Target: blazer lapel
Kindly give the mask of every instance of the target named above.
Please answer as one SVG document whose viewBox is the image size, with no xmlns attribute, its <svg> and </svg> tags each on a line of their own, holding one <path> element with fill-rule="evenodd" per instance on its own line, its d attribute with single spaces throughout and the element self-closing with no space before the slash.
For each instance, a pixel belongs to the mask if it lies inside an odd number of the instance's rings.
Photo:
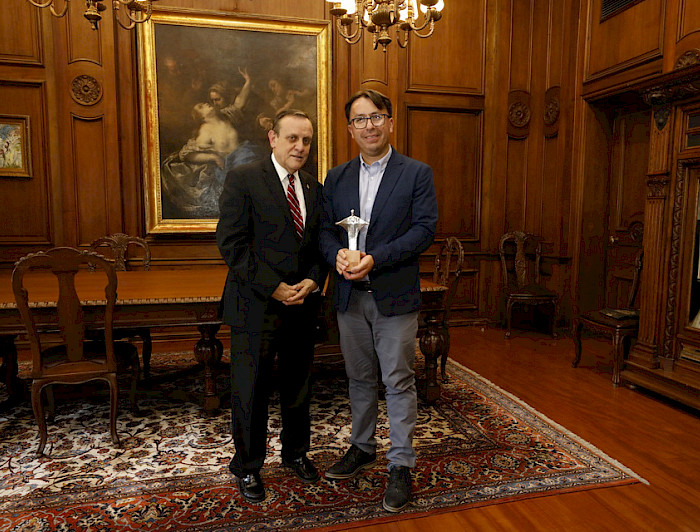
<svg viewBox="0 0 700 532">
<path fill-rule="evenodd" d="M 341 212 L 337 213 L 341 220 L 351 215 L 351 210 L 354 210 L 354 214 L 359 217 L 360 213 L 359 182 L 360 160 L 359 156 L 349 162 L 344 171 L 343 183 L 343 187 L 338 187 L 340 193 L 342 198 Z"/>
<path fill-rule="evenodd" d="M 278 205 L 283 216 L 285 225 L 293 229 L 294 225 L 287 199 L 276 170 L 270 158 L 266 158 L 266 162 L 263 166 L 262 179 L 270 192 L 271 196 Z"/>
</svg>

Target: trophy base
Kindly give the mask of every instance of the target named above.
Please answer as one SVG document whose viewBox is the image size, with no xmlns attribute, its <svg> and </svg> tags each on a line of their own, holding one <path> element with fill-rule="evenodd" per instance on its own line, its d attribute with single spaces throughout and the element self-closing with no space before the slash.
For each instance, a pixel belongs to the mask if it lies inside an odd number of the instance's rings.
<svg viewBox="0 0 700 532">
<path fill-rule="evenodd" d="M 358 250 L 346 250 L 346 257 L 349 263 L 348 265 L 348 269 L 353 268 L 359 264 L 361 259 L 361 252 Z"/>
</svg>

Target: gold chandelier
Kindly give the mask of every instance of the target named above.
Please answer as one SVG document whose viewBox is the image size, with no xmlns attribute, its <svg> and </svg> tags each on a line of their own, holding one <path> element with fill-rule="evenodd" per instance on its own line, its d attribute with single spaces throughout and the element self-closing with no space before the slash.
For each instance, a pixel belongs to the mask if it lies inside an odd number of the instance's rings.
<svg viewBox="0 0 700 532">
<path fill-rule="evenodd" d="M 405 48 L 412 32 L 418 37 L 425 38 L 433 34 L 435 23 L 441 19 L 445 0 L 343 0 L 339 1 L 325 0 L 333 4 L 330 10 L 331 14 L 336 17 L 338 32 L 348 43 L 353 44 L 359 42 L 365 29 L 373 35 L 374 50 L 381 44 L 384 52 L 393 39 L 389 34 L 389 27 L 396 26 L 396 38 L 400 47 Z"/>
<path fill-rule="evenodd" d="M 152 3 L 158 0 L 113 0 L 112 4 L 115 18 L 121 27 L 126 29 L 130 29 L 134 28 L 136 24 L 145 22 L 150 19 L 152 12 Z M 93 31 L 98 29 L 98 23 L 102 18 L 101 13 L 106 10 L 105 0 L 86 0 L 86 9 L 83 16 L 91 23 Z M 58 11 L 55 6 L 59 3 L 58 0 L 26 0 L 31 4 L 40 8 L 49 8 L 52 15 L 60 18 L 66 14 L 69 6 L 70 0 L 62 0 L 62 8 Z M 119 16 L 119 10 L 123 6 L 124 16 Z"/>
</svg>

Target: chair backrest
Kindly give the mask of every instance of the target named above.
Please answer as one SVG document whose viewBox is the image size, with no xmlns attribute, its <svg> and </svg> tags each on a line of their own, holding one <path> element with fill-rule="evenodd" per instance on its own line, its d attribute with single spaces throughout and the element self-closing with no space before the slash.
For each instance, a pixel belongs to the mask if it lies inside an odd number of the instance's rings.
<svg viewBox="0 0 700 532">
<path fill-rule="evenodd" d="M 536 235 L 520 231 L 505 233 L 501 238 L 499 244 L 499 255 L 501 263 L 503 286 L 522 288 L 531 284 L 540 284 L 540 271 L 542 251 L 542 238 Z M 514 282 L 509 276 L 514 276 Z"/>
<path fill-rule="evenodd" d="M 124 271 L 130 268 L 133 258 L 129 251 L 135 247 L 142 249 L 140 260 L 143 270 L 150 270 L 151 255 L 150 248 L 146 240 L 140 237 L 128 235 L 123 233 L 114 233 L 94 240 L 90 245 L 90 250 L 105 255 L 103 252 L 105 247 L 109 248 L 111 252 L 111 257 L 114 262 L 114 268 L 118 271 Z"/>
<path fill-rule="evenodd" d="M 628 298 L 627 304 L 627 308 L 634 308 L 634 306 L 639 289 L 641 273 L 643 266 L 643 249 L 640 249 L 635 257 L 635 266 L 633 278 Z"/>
<path fill-rule="evenodd" d="M 448 287 L 448 289 L 443 300 L 443 323 L 448 321 L 451 308 L 456 291 L 464 260 L 464 253 L 463 248 L 459 240 L 454 237 L 448 237 L 444 242 L 438 254 L 435 259 L 433 282 Z"/>
<path fill-rule="evenodd" d="M 111 263 L 99 254 L 67 247 L 58 247 L 50 250 L 30 254 L 18 260 L 15 264 L 12 276 L 12 283 L 14 295 L 20 315 L 27 331 L 33 362 L 32 377 L 40 377 L 43 368 L 41 358 L 42 348 L 39 329 L 36 324 L 33 312 L 38 306 L 29 302 L 29 293 L 34 283 L 26 273 L 35 270 L 44 270 L 53 274 L 58 284 L 58 297 L 56 303 L 57 332 L 61 343 L 65 348 L 68 360 L 72 363 L 78 364 L 84 361 L 83 345 L 85 340 L 85 330 L 83 306 L 76 289 L 75 278 L 80 269 L 87 271 L 87 265 L 91 263 L 104 274 L 104 314 L 105 348 L 107 360 L 106 371 L 116 371 L 113 348 L 113 317 L 117 294 L 117 278 L 115 270 Z M 97 273 L 88 275 L 101 275 Z"/>
</svg>

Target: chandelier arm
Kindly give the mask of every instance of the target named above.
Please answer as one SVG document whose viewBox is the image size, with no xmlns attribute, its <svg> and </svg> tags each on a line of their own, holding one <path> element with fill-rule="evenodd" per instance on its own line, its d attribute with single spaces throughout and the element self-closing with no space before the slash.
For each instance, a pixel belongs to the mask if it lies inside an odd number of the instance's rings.
<svg viewBox="0 0 700 532">
<path fill-rule="evenodd" d="M 54 7 L 53 3 L 49 6 L 50 11 L 55 17 L 60 18 L 66 15 L 68 9 L 69 1 L 70 0 L 65 0 L 64 3 L 63 9 L 61 11 L 57 12 Z"/>
<path fill-rule="evenodd" d="M 134 28 L 138 24 L 147 22 L 151 17 L 153 8 L 151 3 L 148 3 L 145 8 L 133 9 L 129 6 L 134 5 L 134 0 L 113 0 L 113 7 L 115 11 L 115 18 L 121 27 L 128 30 Z M 125 5 L 125 10 L 129 23 L 127 24 L 123 23 L 118 14 L 119 8 L 119 4 Z M 141 13 L 138 15 L 135 13 Z"/>
<path fill-rule="evenodd" d="M 70 0 L 64 0 L 63 10 L 56 11 L 54 5 L 55 0 L 47 0 L 44 2 L 38 2 L 35 0 L 27 0 L 30 4 L 36 7 L 40 8 L 44 8 L 49 7 L 51 14 L 58 18 L 64 17 L 67 12 L 69 3 Z"/>
<path fill-rule="evenodd" d="M 432 19 L 429 23 L 430 27 L 428 32 L 423 34 L 419 33 L 419 31 L 426 27 L 427 24 L 422 26 L 421 28 L 414 30 L 414 34 L 418 37 L 421 38 L 425 38 L 429 37 L 433 34 L 435 25 L 435 23 Z"/>
<path fill-rule="evenodd" d="M 338 32 L 343 39 L 350 44 L 356 44 L 360 40 L 362 36 L 362 32 L 360 27 L 358 26 L 355 27 L 355 31 L 351 33 L 348 33 L 343 30 L 343 25 L 339 19 L 336 20 Z"/>
<path fill-rule="evenodd" d="M 401 31 L 398 27 L 396 33 L 396 40 L 400 47 L 402 48 L 406 48 L 408 44 L 410 33 L 410 31 L 406 30 L 403 31 L 403 32 L 404 37 L 402 42 Z"/>
</svg>

